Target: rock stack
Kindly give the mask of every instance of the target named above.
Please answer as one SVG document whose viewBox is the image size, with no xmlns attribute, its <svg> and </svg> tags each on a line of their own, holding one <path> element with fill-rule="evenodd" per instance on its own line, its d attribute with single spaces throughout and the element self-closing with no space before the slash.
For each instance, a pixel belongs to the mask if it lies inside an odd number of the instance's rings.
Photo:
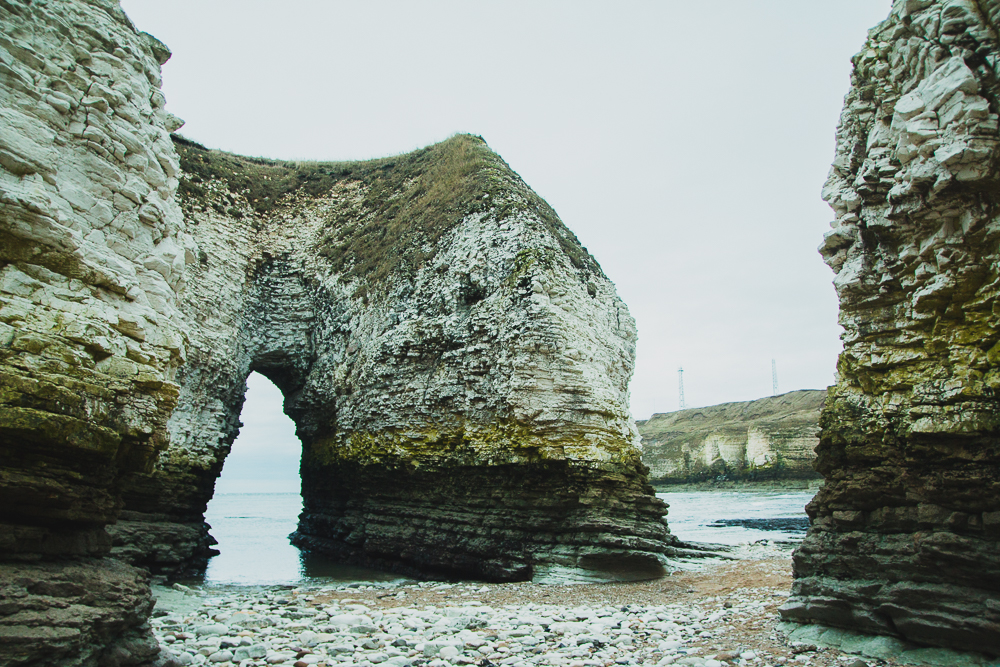
<svg viewBox="0 0 1000 667">
<path fill-rule="evenodd" d="M 1000 1 L 897 0 L 888 19 L 871 31 L 865 49 L 855 57 L 852 81 L 837 136 L 837 155 L 823 194 L 838 216 L 820 251 L 836 273 L 844 347 L 838 363 L 839 380 L 824 405 L 817 465 L 827 482 L 808 509 L 814 525 L 796 555 L 793 596 L 782 612 L 786 619 L 900 636 L 918 643 L 1000 654 L 1000 426 L 997 395 L 1000 384 L 1000 294 L 998 125 Z"/>
</svg>

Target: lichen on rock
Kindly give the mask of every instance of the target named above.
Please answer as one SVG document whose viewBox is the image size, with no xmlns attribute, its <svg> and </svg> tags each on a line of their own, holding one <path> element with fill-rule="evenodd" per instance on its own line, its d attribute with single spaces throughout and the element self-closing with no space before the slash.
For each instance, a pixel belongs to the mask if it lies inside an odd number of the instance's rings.
<svg viewBox="0 0 1000 667">
<path fill-rule="evenodd" d="M 822 417 L 817 467 L 827 481 L 808 509 L 814 525 L 796 555 L 793 596 L 783 610 L 784 618 L 899 636 L 920 643 L 1000 654 L 1000 612 L 994 603 L 1000 593 L 1000 458 L 998 408 L 998 239 L 998 61 L 997 24 L 1000 2 L 897 0 L 888 19 L 871 31 L 865 48 L 858 54 L 837 137 L 837 155 L 823 194 L 838 216 L 819 251 L 836 273 L 844 347 L 838 363 L 838 383 L 830 392 Z"/>
</svg>

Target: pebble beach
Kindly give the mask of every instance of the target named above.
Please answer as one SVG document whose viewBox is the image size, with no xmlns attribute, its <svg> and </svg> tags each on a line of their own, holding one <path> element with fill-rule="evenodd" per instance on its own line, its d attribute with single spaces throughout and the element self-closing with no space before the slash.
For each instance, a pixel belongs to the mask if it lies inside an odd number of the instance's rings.
<svg viewBox="0 0 1000 667">
<path fill-rule="evenodd" d="M 863 660 L 859 656 L 791 639 L 779 629 L 777 610 L 790 590 L 791 563 L 788 548 L 758 545 L 736 550 L 730 559 L 709 561 L 677 570 L 663 579 L 642 582 L 572 585 L 455 583 L 399 581 L 268 588 L 218 588 L 156 587 L 157 605 L 151 622 L 163 649 L 182 665 L 325 667 L 382 665 L 396 667 L 506 666 L 607 667 L 614 665 L 689 665 L 695 667 L 804 665 L 857 667 L 896 662 Z"/>
</svg>

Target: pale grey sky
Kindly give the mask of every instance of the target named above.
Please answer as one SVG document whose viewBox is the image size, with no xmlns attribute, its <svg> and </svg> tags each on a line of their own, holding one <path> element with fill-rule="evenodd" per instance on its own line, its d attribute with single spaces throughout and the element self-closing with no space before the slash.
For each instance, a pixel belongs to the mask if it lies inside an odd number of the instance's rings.
<svg viewBox="0 0 1000 667">
<path fill-rule="evenodd" d="M 360 159 L 405 152 L 465 131 L 481 135 L 555 210 L 598 260 L 638 322 L 639 340 L 631 406 L 635 418 L 677 409 L 677 367 L 684 366 L 687 406 L 756 399 L 771 393 L 771 358 L 777 361 L 780 391 L 831 385 L 840 343 L 832 275 L 815 251 L 832 216 L 819 194 L 833 156 L 835 127 L 849 82 L 850 57 L 862 48 L 867 30 L 889 14 L 889 0 L 718 0 L 714 2 L 509 1 L 335 2 L 224 0 L 121 1 L 136 26 L 163 40 L 175 53 L 163 69 L 167 108 L 188 122 L 181 133 L 208 146 L 244 154 L 291 159 Z M 268 427 L 245 428 L 234 450 L 266 458 L 285 446 L 298 453 L 298 442 L 279 444 Z M 281 412 L 272 403 L 255 408 L 255 418 Z"/>
</svg>

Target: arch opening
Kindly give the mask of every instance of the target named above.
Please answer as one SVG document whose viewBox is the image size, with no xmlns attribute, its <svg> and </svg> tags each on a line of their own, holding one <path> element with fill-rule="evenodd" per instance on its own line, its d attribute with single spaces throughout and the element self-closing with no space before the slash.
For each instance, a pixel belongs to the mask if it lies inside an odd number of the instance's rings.
<svg viewBox="0 0 1000 667">
<path fill-rule="evenodd" d="M 208 503 L 205 517 L 219 553 L 210 559 L 204 576 L 206 583 L 241 583 L 252 584 L 295 581 L 303 575 L 300 551 L 289 542 L 288 536 L 295 528 L 302 505 L 300 492 L 299 465 L 302 445 L 295 434 L 295 425 L 282 409 L 283 396 L 281 390 L 261 373 L 251 372 L 247 380 L 247 389 L 240 417 L 240 430 L 229 453 L 226 457 L 212 497 Z"/>
</svg>

